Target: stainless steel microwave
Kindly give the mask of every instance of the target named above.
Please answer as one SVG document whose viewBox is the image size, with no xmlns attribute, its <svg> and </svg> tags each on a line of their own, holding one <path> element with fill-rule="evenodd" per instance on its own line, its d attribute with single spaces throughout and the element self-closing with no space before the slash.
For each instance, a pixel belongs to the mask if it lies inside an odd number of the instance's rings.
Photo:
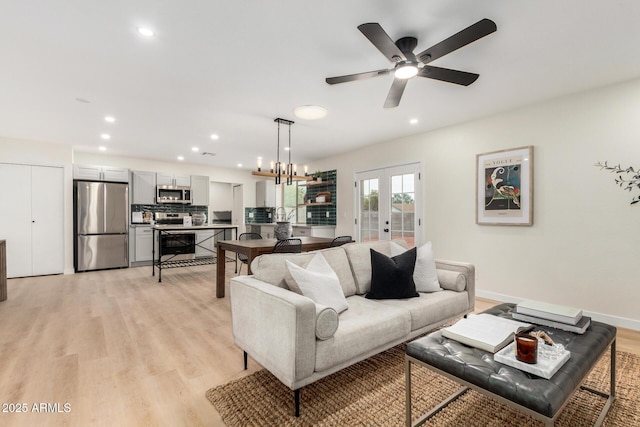
<svg viewBox="0 0 640 427">
<path fill-rule="evenodd" d="M 180 204 L 191 204 L 192 202 L 191 187 L 185 186 L 178 186 L 161 185 L 157 186 L 156 203 L 161 204 L 169 203 Z"/>
</svg>

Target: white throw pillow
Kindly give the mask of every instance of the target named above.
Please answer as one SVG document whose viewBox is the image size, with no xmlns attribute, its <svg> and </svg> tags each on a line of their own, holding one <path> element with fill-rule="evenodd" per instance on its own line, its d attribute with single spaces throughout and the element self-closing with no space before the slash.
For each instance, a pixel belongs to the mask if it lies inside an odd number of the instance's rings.
<svg viewBox="0 0 640 427">
<path fill-rule="evenodd" d="M 434 255 L 431 242 L 428 242 L 417 249 L 417 254 L 413 277 L 416 287 L 416 292 L 436 292 L 442 290 L 438 281 L 438 278 Z M 391 245 L 391 253 L 393 257 L 404 252 L 406 249 L 392 242 Z"/>
<path fill-rule="evenodd" d="M 316 303 L 333 308 L 338 313 L 340 313 L 349 307 L 340 284 L 338 277 L 321 253 L 317 253 L 309 263 L 305 269 L 287 260 L 286 263 L 288 269 L 301 291 L 303 295 L 311 299 Z"/>
</svg>

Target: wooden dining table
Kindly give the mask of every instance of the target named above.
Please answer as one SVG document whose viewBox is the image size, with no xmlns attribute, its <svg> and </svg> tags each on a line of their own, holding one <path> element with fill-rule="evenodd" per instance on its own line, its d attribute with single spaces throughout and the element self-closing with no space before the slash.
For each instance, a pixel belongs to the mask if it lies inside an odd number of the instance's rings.
<svg viewBox="0 0 640 427">
<path fill-rule="evenodd" d="M 247 256 L 248 274 L 251 274 L 251 263 L 254 258 L 260 255 L 271 253 L 274 246 L 277 241 L 276 239 L 258 239 L 254 240 L 225 240 L 217 242 L 217 260 L 226 260 L 226 251 L 230 251 Z M 328 248 L 333 240 L 332 238 L 316 237 L 299 237 L 302 243 L 302 252 Z M 225 295 L 225 262 L 217 262 L 216 285 L 216 298 L 223 298 Z"/>
</svg>

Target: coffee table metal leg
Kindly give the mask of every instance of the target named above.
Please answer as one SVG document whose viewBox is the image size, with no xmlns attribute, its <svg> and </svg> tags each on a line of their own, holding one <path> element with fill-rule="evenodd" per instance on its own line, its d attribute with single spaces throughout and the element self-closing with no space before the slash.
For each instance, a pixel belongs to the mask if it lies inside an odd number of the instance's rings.
<svg viewBox="0 0 640 427">
<path fill-rule="evenodd" d="M 594 427 L 600 427 L 602 424 L 609 410 L 615 399 L 616 363 L 616 340 L 614 339 L 610 346 L 610 389 L 608 393 L 585 386 L 581 386 L 582 389 L 606 398 L 608 398 L 597 420 L 594 425 Z"/>
<path fill-rule="evenodd" d="M 464 385 L 462 386 L 438 405 L 428 412 L 423 415 L 412 424 L 411 403 L 411 356 L 405 356 L 406 392 L 406 427 L 416 427 L 421 425 L 431 418 L 463 394 L 470 390 L 470 387 Z M 424 367 L 428 367 L 425 363 Z"/>
</svg>

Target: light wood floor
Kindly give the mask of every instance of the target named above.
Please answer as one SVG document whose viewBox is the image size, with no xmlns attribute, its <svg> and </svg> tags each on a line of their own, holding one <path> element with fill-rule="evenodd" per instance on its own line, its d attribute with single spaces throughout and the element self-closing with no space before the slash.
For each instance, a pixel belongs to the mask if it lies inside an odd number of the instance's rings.
<svg viewBox="0 0 640 427">
<path fill-rule="evenodd" d="M 8 280 L 8 301 L 0 303 L 0 396 L 1 410 L 16 410 L 15 404 L 26 404 L 27 413 L 0 412 L 0 426 L 154 426 L 214 426 L 223 425 L 216 411 L 204 396 L 207 389 L 253 372 L 260 367 L 251 361 L 249 371 L 243 371 L 242 352 L 232 342 L 229 299 L 215 299 L 215 266 L 164 270 L 162 285 L 150 275 L 150 267 Z M 640 354 L 640 332 L 618 330 L 618 350 Z M 479 299 L 476 307 L 480 311 L 491 306 L 496 302 Z M 34 403 L 39 410 L 41 403 L 49 404 L 53 413 L 34 412 Z M 229 277 L 233 274 L 232 264 L 228 264 Z M 71 412 L 65 413 L 64 403 Z"/>
</svg>

